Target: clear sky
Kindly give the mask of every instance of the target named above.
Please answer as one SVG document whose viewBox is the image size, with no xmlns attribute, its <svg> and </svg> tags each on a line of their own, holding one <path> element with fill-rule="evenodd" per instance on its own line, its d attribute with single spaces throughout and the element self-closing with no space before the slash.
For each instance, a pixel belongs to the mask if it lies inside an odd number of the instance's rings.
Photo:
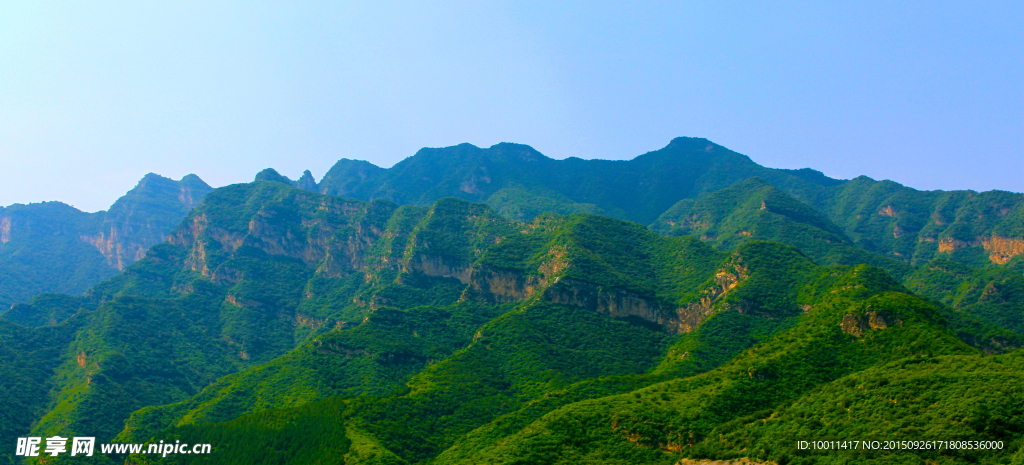
<svg viewBox="0 0 1024 465">
<path fill-rule="evenodd" d="M 277 2 L 8 0 L 0 3 L 0 205 L 59 199 L 89 212 L 104 209 L 150 171 L 177 179 L 193 172 L 214 186 L 247 181 L 267 166 L 295 179 L 306 168 L 319 180 L 338 158 L 366 159 L 385 168 L 423 148 L 468 142 L 485 147 L 504 141 L 529 144 L 550 157 L 627 159 L 664 146 L 675 136 L 706 137 L 772 168 L 814 167 L 833 177 L 891 179 L 919 189 L 1024 190 L 1024 1 L 594 2 Z"/>
</svg>

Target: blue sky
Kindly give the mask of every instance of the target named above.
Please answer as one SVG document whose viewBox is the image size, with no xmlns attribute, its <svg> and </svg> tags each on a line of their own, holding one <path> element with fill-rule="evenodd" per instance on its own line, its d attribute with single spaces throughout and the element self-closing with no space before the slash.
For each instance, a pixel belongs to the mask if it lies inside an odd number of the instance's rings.
<svg viewBox="0 0 1024 465">
<path fill-rule="evenodd" d="M 675 136 L 704 136 L 770 167 L 813 167 L 840 179 L 865 174 L 922 189 L 1024 190 L 1024 2 L 665 2 L 597 2 L 565 4 L 530 2 L 80 2 L 36 0 L 0 2 L 0 205 L 59 199 L 87 211 L 103 210 L 150 171 L 177 179 L 193 172 L 214 186 L 249 181 L 262 168 L 273 167 L 293 179 L 309 168 L 318 180 L 338 158 L 358 158 L 387 167 L 423 148 L 467 143 L 486 146 L 505 141 L 529 144 L 550 157 L 625 159 L 665 146 Z"/>
</svg>

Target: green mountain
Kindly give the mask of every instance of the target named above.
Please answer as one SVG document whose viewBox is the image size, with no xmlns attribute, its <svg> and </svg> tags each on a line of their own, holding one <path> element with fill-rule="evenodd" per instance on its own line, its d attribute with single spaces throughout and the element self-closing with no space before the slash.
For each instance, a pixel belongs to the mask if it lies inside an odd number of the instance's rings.
<svg viewBox="0 0 1024 465">
<path fill-rule="evenodd" d="M 317 186 L 320 192 L 364 200 L 382 198 L 401 204 L 428 205 L 441 198 L 454 197 L 470 201 L 487 203 L 499 213 L 518 220 L 528 220 L 542 212 L 572 213 L 577 212 L 595 213 L 648 224 L 680 199 L 698 197 L 758 175 L 777 186 L 786 186 L 787 190 L 812 192 L 816 188 L 841 183 L 810 170 L 798 172 L 763 168 L 744 156 L 701 138 L 676 138 L 665 148 L 625 161 L 568 159 L 556 160 L 547 157 L 526 145 L 503 143 L 484 149 L 467 144 L 444 148 L 425 148 L 389 169 L 383 169 L 363 161 L 342 159 L 328 172 Z"/>
<path fill-rule="evenodd" d="M 59 326 L 51 326 L 43 328 L 25 328 L 0 318 L 0 407 L 0 439 L 6 445 L 15 444 L 16 438 L 25 435 L 30 429 L 33 422 L 45 415 L 49 408 L 48 391 L 52 385 L 53 373 L 62 362 L 65 355 L 64 349 L 74 337 L 76 331 L 81 327 L 80 320 L 72 319 Z M 12 450 L 6 448 L 0 458 L 0 464 L 15 463 Z"/>
<path fill-rule="evenodd" d="M 190 209 L 197 205 L 211 188 L 195 175 L 188 175 L 178 182 L 153 174 L 148 174 L 130 191 L 114 203 L 109 210 L 95 213 L 85 213 L 61 202 L 48 202 L 27 205 L 17 204 L 0 208 L 0 307 L 5 311 L 15 302 L 24 302 L 41 293 L 82 294 L 90 287 L 112 276 L 143 257 L 149 247 L 165 240 L 167 233 L 177 225 Z"/>
<path fill-rule="evenodd" d="M 905 262 L 866 251 L 856 246 L 843 230 L 819 212 L 759 178 L 753 178 L 699 198 L 682 200 L 665 212 L 650 227 L 653 231 L 668 235 L 692 235 L 697 236 L 723 250 L 732 250 L 740 244 L 752 240 L 771 240 L 795 246 L 819 263 L 853 265 L 866 263 L 884 268 L 892 275 L 901 277 L 912 268 Z"/>
<path fill-rule="evenodd" d="M 223 457 L 189 457 L 189 462 L 316 463 L 344 460 L 353 463 L 673 463 L 685 457 L 733 458 L 739 454 L 767 459 L 799 458 L 791 433 L 762 433 L 760 450 L 744 449 L 738 441 L 719 445 L 718 431 L 735 435 L 737 427 L 772 417 L 772 408 L 785 412 L 802 402 L 813 402 L 821 388 L 855 388 L 851 376 L 878 380 L 877 370 L 903 370 L 906 376 L 928 379 L 943 375 L 924 371 L 909 373 L 918 363 L 930 371 L 947 359 L 957 364 L 978 364 L 980 354 L 944 329 L 941 315 L 928 302 L 913 296 L 879 270 L 868 266 L 819 268 L 793 249 L 770 243 L 752 242 L 720 261 L 716 276 L 732 270 L 739 281 L 723 280 L 726 290 L 713 299 L 713 313 L 698 329 L 671 339 L 656 327 L 612 318 L 577 303 L 552 303 L 560 297 L 548 292 L 482 326 L 466 348 L 412 376 L 405 391 L 382 397 L 336 397 L 298 407 L 265 410 L 221 422 L 185 417 L 153 440 L 199 443 L 252 444 L 262 438 L 277 437 L 256 450 L 229 445 Z M 991 439 L 1011 443 L 998 457 L 1008 458 L 1019 440 L 1021 404 L 1011 399 L 990 406 L 1005 422 L 996 428 L 977 418 L 962 426 L 921 434 L 914 421 L 892 426 L 872 414 L 875 405 L 867 404 L 849 424 L 874 439 L 879 431 L 921 439 Z M 991 374 L 965 378 L 984 400 L 988 387 L 1011 388 L 1018 375 L 1010 368 L 991 367 Z M 931 397 L 952 414 L 964 404 L 956 389 L 937 390 Z M 992 458 L 975 450 L 966 454 L 902 454 L 896 461 L 923 456 L 943 459 Z M 804 431 L 807 415 L 787 414 L 794 419 L 777 427 Z M 777 270 L 789 270 L 791 278 L 780 286 L 775 279 Z M 720 355 L 721 348 L 744 336 L 747 341 Z M 893 456 L 877 453 L 860 456 L 885 462 Z M 721 289 L 712 278 L 706 290 Z M 185 456 L 167 458 L 170 462 L 182 461 Z M 870 403 L 878 396 L 861 396 Z M 757 438 L 739 437 L 753 444 Z"/>
<path fill-rule="evenodd" d="M 665 149 L 621 163 L 549 159 L 521 145 L 427 149 L 388 170 L 344 159 L 317 185 L 308 172 L 295 182 L 268 168 L 252 182 L 212 190 L 191 210 L 171 200 L 175 181 L 147 187 L 151 194 L 124 201 L 121 216 L 68 215 L 75 228 L 101 217 L 119 235 L 152 231 L 155 245 L 141 252 L 111 246 L 112 257 L 140 258 L 81 295 L 45 293 L 11 307 L 0 321 L 0 444 L 25 436 L 96 436 L 99 442 L 211 443 L 212 456 L 96 455 L 94 463 L 681 463 L 748 458 L 761 463 L 1006 463 L 1024 458 L 1024 403 L 1019 401 L 1020 348 L 1024 342 L 1024 261 L 1014 250 L 1020 194 L 924 193 L 868 180 L 836 181 L 810 170 L 770 170 L 702 139 L 678 139 Z M 848 432 L 861 440 L 1002 440 L 1001 450 L 805 450 L 798 439 L 845 440 Z M 925 221 L 916 234 L 973 234 L 989 242 L 929 251 L 929 241 L 879 241 L 908 219 L 939 204 L 960 216 L 936 226 Z M 162 217 L 152 205 L 178 208 L 183 219 L 156 236 Z M 860 219 L 877 201 L 893 207 Z"/>
<path fill-rule="evenodd" d="M 978 347 L 997 352 L 1007 348 L 1024 346 L 1024 276 L 1008 267 L 989 266 L 977 269 L 945 258 L 938 258 L 922 266 L 914 267 L 901 260 L 861 249 L 837 226 L 815 210 L 758 178 L 754 178 L 694 200 L 685 199 L 677 203 L 650 226 L 651 230 L 667 235 L 695 235 L 722 250 L 733 250 L 740 244 L 754 240 L 771 240 L 791 245 L 798 248 L 818 263 L 829 265 L 846 265 L 869 264 L 882 268 L 916 292 L 940 302 L 948 324 L 965 340 Z"/>
<path fill-rule="evenodd" d="M 1024 334 L 1024 276 L 1021 272 L 1002 267 L 991 267 L 975 269 L 948 259 L 936 259 L 918 268 L 904 280 L 908 287 L 919 294 L 937 300 L 955 311 L 948 315 L 951 326 L 957 330 L 961 337 L 975 345 L 995 352 L 1006 347 L 1024 347 L 1020 335 Z"/>
<path fill-rule="evenodd" d="M 677 138 L 664 148 L 624 161 L 568 159 L 555 161 L 524 145 L 504 143 L 483 149 L 467 144 L 444 148 L 426 148 L 386 170 L 364 161 L 343 159 L 332 168 L 315 188 L 318 192 L 364 200 L 387 199 L 399 204 L 428 205 L 441 198 L 452 197 L 488 204 L 500 214 L 516 220 L 528 220 L 544 212 L 598 214 L 647 224 L 690 207 L 677 205 L 757 177 L 808 206 L 836 226 L 828 232 L 844 236 L 860 249 L 917 265 L 944 256 L 970 265 L 1005 264 L 1024 253 L 1024 195 L 1010 192 L 920 191 L 889 181 L 876 181 L 863 176 L 849 181 L 833 179 L 811 169 L 791 170 L 764 168 L 745 156 L 701 138 Z M 312 190 L 310 176 L 304 188 Z"/>
</svg>

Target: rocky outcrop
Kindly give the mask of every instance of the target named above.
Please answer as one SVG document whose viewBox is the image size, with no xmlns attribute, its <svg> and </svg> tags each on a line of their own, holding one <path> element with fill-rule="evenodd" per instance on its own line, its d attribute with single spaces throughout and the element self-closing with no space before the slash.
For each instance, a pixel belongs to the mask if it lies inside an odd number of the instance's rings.
<svg viewBox="0 0 1024 465">
<path fill-rule="evenodd" d="M 738 262 L 733 262 L 718 270 L 713 282 L 703 290 L 699 300 L 678 308 L 665 307 L 654 299 L 619 289 L 605 289 L 598 285 L 574 279 L 558 279 L 544 291 L 543 298 L 550 302 L 587 308 L 606 313 L 615 317 L 638 317 L 647 321 L 658 324 L 673 332 L 684 333 L 694 330 L 706 319 L 724 307 L 716 307 L 716 303 L 727 293 L 748 278 L 747 268 Z M 734 305 L 741 312 L 749 311 L 741 301 Z"/>
<path fill-rule="evenodd" d="M 586 308 L 605 313 L 615 317 L 636 317 L 660 325 L 673 332 L 690 332 L 718 310 L 715 304 L 722 296 L 748 278 L 748 269 L 738 261 L 734 261 L 717 271 L 713 282 L 702 291 L 700 299 L 678 308 L 667 307 L 655 299 L 622 289 L 606 289 L 599 285 L 578 279 L 557 277 L 550 278 L 551 274 L 545 273 L 545 278 L 499 273 L 491 274 L 482 272 L 476 276 L 490 278 L 494 283 L 488 282 L 486 278 L 473 280 L 471 287 L 477 297 L 490 289 L 496 290 L 494 300 L 501 301 L 520 299 L 530 296 L 550 280 L 551 284 L 543 289 L 542 298 L 549 302 Z M 549 270 L 564 269 L 570 265 L 564 262 L 564 251 L 541 267 Z M 747 309 L 739 302 L 738 306 L 741 312 Z"/>
<path fill-rule="evenodd" d="M 242 231 L 231 230 L 211 225 L 207 214 L 197 214 L 167 237 L 169 243 L 192 248 L 185 265 L 207 277 L 216 277 L 215 281 L 231 283 L 237 278 L 233 273 L 208 262 L 210 248 L 232 254 L 242 247 L 250 247 L 271 255 L 295 258 L 308 265 L 317 267 L 317 271 L 328 277 L 340 277 L 364 266 L 366 252 L 383 233 L 379 226 L 360 223 L 350 224 L 348 220 L 357 217 L 367 208 L 366 204 L 339 199 L 324 198 L 313 204 L 328 215 L 302 218 L 297 220 L 285 217 L 274 208 L 260 209 L 254 214 Z M 314 200 L 299 198 L 298 202 Z"/>
<path fill-rule="evenodd" d="M 10 241 L 11 223 L 9 217 L 3 216 L 5 217 L 0 218 L 0 244 L 5 244 Z"/>
<path fill-rule="evenodd" d="M 550 283 L 545 276 L 511 271 L 494 270 L 484 267 L 475 267 L 471 272 L 468 286 L 461 299 L 506 303 L 527 299 L 545 288 Z"/>
<path fill-rule="evenodd" d="M 997 235 L 993 235 L 989 238 L 980 238 L 984 250 L 990 252 L 990 260 L 994 263 L 1002 265 L 1007 263 L 1016 256 L 1024 253 L 1024 238 L 1016 238 L 1002 237 Z"/>
<path fill-rule="evenodd" d="M 714 313 L 715 309 L 711 299 L 702 298 L 700 301 L 691 303 L 677 310 L 677 322 L 676 324 L 677 332 L 686 333 L 690 332 L 697 328 L 703 321 Z"/>
<path fill-rule="evenodd" d="M 110 226 L 108 230 L 95 235 L 81 235 L 80 239 L 96 248 L 105 258 L 109 266 L 121 270 L 144 257 L 151 243 L 147 240 L 138 240 L 138 236 L 133 238 L 132 230 L 125 233 L 125 229 L 114 226 Z M 126 234 L 130 238 L 125 238 Z"/>
<path fill-rule="evenodd" d="M 410 271 L 419 272 L 427 276 L 436 277 L 454 278 L 465 284 L 469 283 L 472 269 L 469 265 L 465 265 L 443 257 L 423 254 L 418 254 L 410 259 L 406 266 L 406 271 Z"/>
<path fill-rule="evenodd" d="M 586 308 L 606 313 L 614 317 L 636 316 L 645 320 L 656 323 L 671 329 L 678 327 L 678 320 L 674 312 L 662 308 L 657 302 L 631 292 L 616 289 L 606 290 L 595 284 L 579 280 L 559 278 L 544 291 L 543 298 L 549 302 Z"/>
<path fill-rule="evenodd" d="M 105 213 L 99 231 L 80 233 L 79 238 L 97 249 L 104 257 L 108 265 L 120 271 L 143 258 L 150 247 L 167 239 L 167 233 L 185 217 L 189 211 L 199 204 L 211 188 L 195 175 L 189 175 L 176 181 L 150 173 L 144 177 L 134 189 L 121 198 Z"/>
<path fill-rule="evenodd" d="M 965 241 L 948 237 L 939 238 L 939 244 L 938 251 L 946 253 L 960 249 L 978 245 L 978 241 Z"/>
<path fill-rule="evenodd" d="M 852 314 L 845 315 L 840 325 L 843 332 L 850 334 L 859 338 L 866 332 L 872 330 L 882 330 L 894 326 L 902 326 L 902 322 L 895 314 L 884 315 L 885 312 L 869 311 L 862 315 Z"/>
<path fill-rule="evenodd" d="M 318 191 L 316 182 L 313 176 L 309 170 L 305 170 L 301 176 L 296 183 L 296 187 L 307 191 L 314 192 Z"/>
<path fill-rule="evenodd" d="M 1018 255 L 1024 254 L 1024 238 L 1019 238 L 1005 237 L 993 234 L 992 236 L 978 236 L 975 240 L 968 241 L 945 237 L 939 239 L 939 252 L 943 252 L 948 253 L 957 250 L 969 247 L 981 246 L 986 251 L 990 253 L 989 258 L 991 262 L 998 264 L 1006 264 L 1013 258 Z M 922 240 L 929 240 L 929 238 L 925 238 Z"/>
<path fill-rule="evenodd" d="M 487 184 L 491 184 L 491 178 L 485 174 L 478 176 L 476 174 L 472 174 L 460 182 L 460 191 L 470 194 L 476 195 L 484 193 L 483 191 L 479 186 L 480 183 Z"/>
<path fill-rule="evenodd" d="M 717 271 L 713 283 L 702 291 L 700 299 L 676 310 L 677 318 L 676 332 L 686 333 L 695 329 L 707 318 L 716 312 L 715 302 L 726 293 L 748 278 L 748 269 L 739 262 L 734 262 L 725 266 Z M 741 305 L 740 312 L 746 311 L 745 307 Z"/>
</svg>

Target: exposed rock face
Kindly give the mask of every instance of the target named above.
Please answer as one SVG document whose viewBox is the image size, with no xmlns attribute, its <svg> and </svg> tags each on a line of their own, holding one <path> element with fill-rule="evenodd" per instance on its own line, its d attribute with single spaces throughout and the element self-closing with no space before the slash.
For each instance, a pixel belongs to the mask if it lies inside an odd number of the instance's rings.
<svg viewBox="0 0 1024 465">
<path fill-rule="evenodd" d="M 676 310 L 678 321 L 676 331 L 686 333 L 692 331 L 701 323 L 715 312 L 714 303 L 717 299 L 738 285 L 748 277 L 748 269 L 740 263 L 734 263 L 724 267 L 716 272 L 713 286 L 703 289 L 701 299 Z M 745 309 L 740 308 L 741 313 Z"/>
<path fill-rule="evenodd" d="M 242 247 L 251 247 L 271 255 L 295 258 L 310 266 L 317 266 L 319 271 L 333 277 L 342 276 L 354 269 L 361 269 L 366 251 L 382 233 L 379 227 L 357 223 L 353 225 L 346 222 L 365 210 L 366 204 L 338 198 L 325 198 L 320 201 L 317 209 L 336 215 L 332 217 L 307 218 L 296 224 L 290 219 L 281 218 L 282 213 L 272 209 L 261 209 L 252 217 L 243 231 L 234 231 L 211 225 L 205 214 L 194 215 L 188 224 L 183 224 L 168 237 L 168 243 L 192 248 L 186 265 L 217 282 L 228 284 L 235 283 L 242 276 L 233 270 L 209 263 L 209 249 L 233 253 Z M 337 234 L 344 227 L 349 234 L 341 237 Z"/>
<path fill-rule="evenodd" d="M 981 238 L 983 248 L 987 251 L 991 252 L 990 259 L 993 263 L 1001 264 L 1005 264 L 1010 261 L 1013 257 L 1024 253 L 1024 238 L 1011 238 L 994 235 L 990 238 Z"/>
<path fill-rule="evenodd" d="M 165 240 L 169 231 L 213 189 L 194 175 L 188 175 L 179 182 L 150 173 L 145 176 L 134 189 L 116 202 L 105 215 L 101 230 L 97 232 L 80 234 L 79 238 L 97 249 L 105 258 L 109 266 L 121 270 L 144 257 L 149 247 Z"/>
<path fill-rule="evenodd" d="M 0 243 L 5 244 L 10 241 L 10 237 L 11 225 L 10 218 L 5 216 L 0 219 Z"/>
<path fill-rule="evenodd" d="M 463 296 L 465 300 L 476 300 L 498 302 L 511 302 L 526 299 L 548 286 L 549 282 L 545 276 L 515 272 L 493 270 L 483 267 L 477 267 L 472 270 L 469 280 L 469 285 Z"/>
<path fill-rule="evenodd" d="M 887 205 L 883 207 L 878 211 L 879 216 L 880 215 L 890 217 L 894 217 L 896 216 L 896 212 L 892 206 L 893 205 Z"/>
<path fill-rule="evenodd" d="M 479 184 L 491 184 L 491 178 L 485 174 L 478 176 L 473 174 L 460 182 L 460 191 L 470 194 L 480 194 L 484 192 L 479 186 Z"/>
<path fill-rule="evenodd" d="M 677 315 L 678 319 L 676 331 L 686 333 L 693 331 L 697 326 L 714 313 L 714 307 L 712 303 L 712 299 L 706 297 L 697 302 L 691 303 L 677 310 Z"/>
<path fill-rule="evenodd" d="M 617 317 L 635 316 L 660 325 L 673 332 L 690 332 L 706 319 L 717 311 L 714 303 L 748 277 L 746 268 L 738 263 L 732 263 L 717 271 L 714 284 L 703 291 L 700 300 L 675 309 L 664 306 L 653 299 L 633 293 L 617 289 L 607 290 L 596 284 L 574 279 L 555 278 L 553 283 L 544 290 L 543 298 L 551 302 L 591 309 Z M 741 303 L 737 304 L 741 313 L 748 309 Z"/>
<path fill-rule="evenodd" d="M 309 170 L 305 170 L 303 174 L 296 183 L 296 187 L 305 190 L 313 192 L 317 192 L 317 184 L 313 176 Z"/>
<path fill-rule="evenodd" d="M 882 330 L 892 326 L 902 326 L 902 321 L 894 315 L 883 316 L 882 312 L 870 311 L 863 315 L 849 314 L 845 315 L 840 325 L 843 332 L 860 337 L 867 331 L 872 330 Z"/>
<path fill-rule="evenodd" d="M 425 275 L 435 277 L 455 278 L 464 284 L 470 283 L 471 266 L 456 263 L 439 256 L 420 254 L 410 259 L 407 266 L 408 270 L 421 272 Z"/>
<path fill-rule="evenodd" d="M 349 236 L 343 241 L 335 240 L 327 250 L 324 259 L 316 272 L 326 277 L 338 277 L 346 275 L 353 270 L 360 270 L 365 267 L 366 251 L 374 245 L 375 240 L 383 235 L 383 231 L 376 226 L 359 224 L 355 229 L 355 233 Z"/>
<path fill-rule="evenodd" d="M 939 239 L 939 252 L 948 252 L 976 245 L 978 245 L 977 242 L 970 242 L 956 239 L 949 237 L 944 237 Z"/>
<path fill-rule="evenodd" d="M 101 232 L 96 235 L 81 235 L 80 239 L 96 248 L 107 260 L 108 265 L 119 270 L 123 270 L 127 266 L 144 257 L 149 245 L 145 242 L 128 239 L 124 239 L 121 232 L 122 228 L 111 226 L 108 231 Z"/>
<path fill-rule="evenodd" d="M 595 284 L 572 279 L 557 279 L 555 283 L 546 289 L 543 297 L 550 302 L 586 308 L 606 313 L 614 317 L 636 316 L 648 321 L 656 323 L 671 329 L 678 327 L 678 319 L 674 312 L 665 310 L 656 302 L 635 294 L 620 290 L 605 290 Z"/>
<path fill-rule="evenodd" d="M 27 301 L 36 295 L 49 292 L 79 294 L 142 258 L 150 247 L 166 240 L 168 234 L 212 189 L 196 176 L 190 175 L 176 181 L 149 173 L 130 191 L 118 200 L 106 211 L 87 213 L 60 202 L 44 202 L 25 205 L 17 204 L 0 209 L 0 275 L 13 277 L 0 284 L 0 305 L 5 307 L 13 303 Z"/>
<path fill-rule="evenodd" d="M 1024 238 L 1018 238 L 1004 237 L 993 234 L 992 236 L 979 236 L 975 240 L 969 241 L 960 240 L 949 237 L 944 237 L 939 240 L 939 252 L 951 252 L 959 249 L 981 245 L 985 251 L 991 252 L 989 258 L 993 263 L 1000 264 L 1006 264 L 1014 257 L 1024 253 Z M 921 240 L 927 240 L 930 238 L 925 238 Z"/>
</svg>

